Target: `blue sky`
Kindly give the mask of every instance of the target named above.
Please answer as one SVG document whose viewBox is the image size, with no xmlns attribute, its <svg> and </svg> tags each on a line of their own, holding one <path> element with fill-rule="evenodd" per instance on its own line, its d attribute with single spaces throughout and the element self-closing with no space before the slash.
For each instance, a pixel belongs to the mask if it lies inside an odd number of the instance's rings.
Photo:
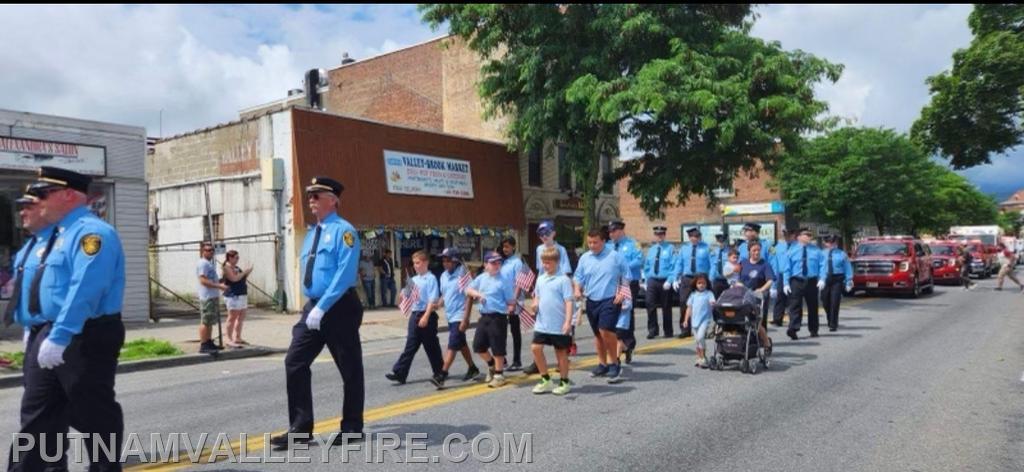
<svg viewBox="0 0 1024 472">
<path fill-rule="evenodd" d="M 331 68 L 339 64 L 343 51 L 359 60 L 442 35 L 422 24 L 414 5 L 245 5 L 33 6 L 0 5 L 0 65 L 0 108 L 37 112 L 145 126 L 151 135 L 159 135 L 162 109 L 164 136 L 236 119 L 238 110 L 285 96 L 286 90 L 300 86 L 303 71 L 315 67 Z M 847 65 L 842 78 L 836 85 L 823 85 L 817 92 L 830 103 L 832 113 L 859 125 L 907 130 L 929 97 L 923 79 L 951 66 L 951 52 L 968 44 L 971 38 L 966 22 L 970 5 L 773 5 L 759 7 L 753 35 L 781 42 L 787 49 L 801 49 Z M 994 159 L 994 164 L 963 172 L 985 192 L 1005 196 L 1024 185 L 1024 150 Z"/>
</svg>

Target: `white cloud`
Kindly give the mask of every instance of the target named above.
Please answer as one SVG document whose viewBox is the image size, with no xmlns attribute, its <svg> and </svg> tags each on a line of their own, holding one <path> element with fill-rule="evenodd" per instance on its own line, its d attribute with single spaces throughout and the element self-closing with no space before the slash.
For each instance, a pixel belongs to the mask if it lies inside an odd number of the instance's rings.
<svg viewBox="0 0 1024 472">
<path fill-rule="evenodd" d="M 145 126 L 151 135 L 159 135 L 159 115 L 162 108 L 164 136 L 236 119 L 238 110 L 284 96 L 288 89 L 300 86 L 303 70 L 316 67 L 330 68 L 340 63 L 342 51 L 358 59 L 437 36 L 421 23 L 412 5 L 385 5 L 324 7 L 249 6 L 0 6 L 0 31 L 5 31 L 0 46 L 0 60 L 5 73 L 0 75 L 0 108 L 19 110 Z"/>
</svg>

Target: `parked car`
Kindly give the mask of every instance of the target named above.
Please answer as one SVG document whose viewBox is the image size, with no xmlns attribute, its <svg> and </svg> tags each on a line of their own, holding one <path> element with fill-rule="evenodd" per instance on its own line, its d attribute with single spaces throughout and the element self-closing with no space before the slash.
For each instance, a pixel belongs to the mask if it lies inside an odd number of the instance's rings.
<svg viewBox="0 0 1024 472">
<path fill-rule="evenodd" d="M 998 273 L 998 261 L 997 256 L 998 248 L 994 252 L 983 243 L 979 241 L 970 241 L 965 244 L 965 250 L 970 252 L 972 257 L 971 265 L 968 272 L 969 276 L 975 276 L 979 278 L 989 278 L 994 274 Z"/>
<path fill-rule="evenodd" d="M 929 243 L 929 248 L 932 255 L 932 276 L 936 283 L 948 283 L 956 285 L 961 283 L 960 276 L 962 265 L 959 255 L 961 248 L 961 244 L 956 241 L 949 241 L 941 240 Z"/>
<path fill-rule="evenodd" d="M 921 293 L 931 293 L 934 289 L 934 281 L 932 269 L 932 258 L 929 246 L 917 238 L 902 236 L 889 236 L 864 239 L 856 248 L 852 262 L 854 269 L 854 288 L 852 292 L 863 291 L 870 293 L 876 292 L 903 293 L 917 298 Z"/>
</svg>

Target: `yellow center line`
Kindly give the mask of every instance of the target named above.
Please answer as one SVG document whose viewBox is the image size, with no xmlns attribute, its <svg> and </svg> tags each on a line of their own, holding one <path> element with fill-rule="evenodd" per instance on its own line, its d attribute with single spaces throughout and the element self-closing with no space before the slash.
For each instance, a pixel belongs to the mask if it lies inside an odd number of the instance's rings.
<svg viewBox="0 0 1024 472">
<path fill-rule="evenodd" d="M 364 412 L 364 423 L 371 423 L 448 404 L 502 390 L 506 387 L 490 388 L 486 384 L 481 383 L 463 387 L 447 388 L 439 392 L 370 409 Z M 194 463 L 187 457 L 165 463 L 151 464 L 142 464 L 124 468 L 133 471 L 167 471 L 180 470 L 194 465 L 218 462 L 227 457 L 225 448 L 219 448 L 217 456 L 213 462 L 209 460 L 213 452 L 212 448 L 206 448 L 200 456 L 198 461 Z M 671 339 L 648 343 L 636 349 L 635 355 L 650 354 L 694 344 L 693 338 Z M 313 433 L 320 434 L 336 432 L 342 417 L 334 417 L 314 423 Z M 598 365 L 599 361 L 596 355 L 581 359 L 570 364 L 570 369 L 575 370 L 585 369 Z M 264 446 L 264 433 L 256 436 L 249 436 L 246 442 L 246 451 L 257 450 Z M 536 381 L 536 376 L 518 376 L 508 379 L 508 385 L 520 385 Z M 843 303 L 847 307 L 857 306 L 876 299 L 866 298 L 853 300 Z M 241 441 L 232 441 L 229 446 L 235 457 L 241 454 Z M 270 433 L 273 435 L 285 434 L 286 429 Z"/>
</svg>

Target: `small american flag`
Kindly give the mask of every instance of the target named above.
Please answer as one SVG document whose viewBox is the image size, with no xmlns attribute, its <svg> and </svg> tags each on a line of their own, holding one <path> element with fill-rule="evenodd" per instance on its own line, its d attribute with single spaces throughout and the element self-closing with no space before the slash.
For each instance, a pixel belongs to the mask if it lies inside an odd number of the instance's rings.
<svg viewBox="0 0 1024 472">
<path fill-rule="evenodd" d="M 523 291 L 528 292 L 532 286 L 536 278 L 536 276 L 528 266 L 523 265 L 516 277 L 515 282 L 515 286 Z"/>
<path fill-rule="evenodd" d="M 628 283 L 623 281 L 619 284 L 616 295 L 620 295 L 623 300 L 631 300 L 632 298 L 631 291 Z"/>
<path fill-rule="evenodd" d="M 411 280 L 410 280 L 408 285 L 403 289 L 402 298 L 400 305 L 401 312 L 405 317 L 409 317 L 411 314 L 411 310 L 413 306 L 419 299 L 419 290 L 417 285 Z"/>
<path fill-rule="evenodd" d="M 515 309 L 517 315 L 519 315 L 521 324 L 525 331 L 533 328 L 535 324 L 535 315 L 527 309 L 523 303 L 517 301 Z"/>
<path fill-rule="evenodd" d="M 473 279 L 471 274 L 469 270 L 464 269 L 462 274 L 457 283 L 459 291 L 464 292 Z"/>
</svg>

